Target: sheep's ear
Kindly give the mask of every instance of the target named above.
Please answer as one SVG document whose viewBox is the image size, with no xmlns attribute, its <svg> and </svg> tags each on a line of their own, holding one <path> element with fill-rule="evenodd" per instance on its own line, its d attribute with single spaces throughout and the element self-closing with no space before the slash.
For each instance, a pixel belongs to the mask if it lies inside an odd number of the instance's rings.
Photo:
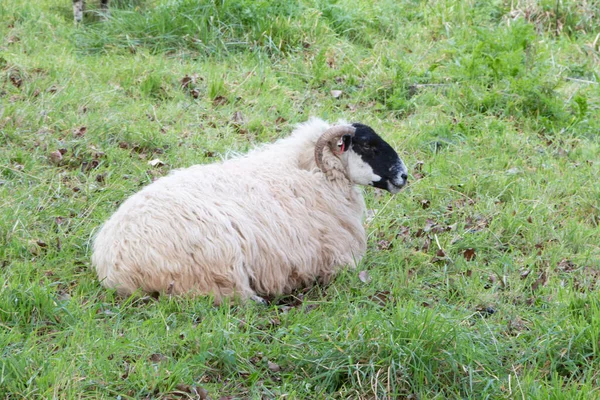
<svg viewBox="0 0 600 400">
<path fill-rule="evenodd" d="M 348 134 L 346 134 L 340 138 L 337 144 L 337 148 L 340 154 L 341 154 L 349 150 L 352 143 L 352 136 Z"/>
</svg>

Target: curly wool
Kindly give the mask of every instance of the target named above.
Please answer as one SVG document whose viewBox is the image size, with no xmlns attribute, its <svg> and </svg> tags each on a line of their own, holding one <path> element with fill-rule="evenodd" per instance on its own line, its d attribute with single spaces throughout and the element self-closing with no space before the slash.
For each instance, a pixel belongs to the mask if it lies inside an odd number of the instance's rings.
<svg viewBox="0 0 600 400">
<path fill-rule="evenodd" d="M 101 229 L 94 241 L 92 261 L 102 285 L 116 289 L 120 295 L 128 295 L 139 289 L 145 292 L 165 292 L 175 294 L 212 294 L 218 303 L 224 297 L 238 296 L 245 299 L 255 296 L 283 294 L 318 280 L 328 282 L 339 268 L 347 265 L 353 267 L 361 260 L 366 248 L 366 238 L 362 222 L 365 206 L 361 192 L 347 179 L 342 162 L 327 148 L 324 153 L 324 162 L 330 170 L 325 174 L 316 167 L 313 150 L 318 137 L 331 126 L 318 118 L 297 127 L 291 136 L 257 149 L 246 155 L 215 164 L 201 165 L 175 171 L 151 184 L 125 201 Z"/>
</svg>

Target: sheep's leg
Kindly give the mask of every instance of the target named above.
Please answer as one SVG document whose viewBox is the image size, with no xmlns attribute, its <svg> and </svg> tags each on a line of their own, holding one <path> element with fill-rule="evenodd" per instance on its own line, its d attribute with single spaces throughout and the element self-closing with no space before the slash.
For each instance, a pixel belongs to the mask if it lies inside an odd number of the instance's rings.
<svg viewBox="0 0 600 400">
<path fill-rule="evenodd" d="M 109 0 L 101 0 L 101 17 L 104 21 L 105 20 L 109 17 L 109 7 L 108 9 Z"/>
<path fill-rule="evenodd" d="M 266 305 L 264 306 L 268 305 L 268 302 L 263 298 L 257 295 L 252 295 L 248 298 L 251 300 L 257 303 L 257 304 Z"/>
<path fill-rule="evenodd" d="M 76 23 L 80 23 L 81 22 L 83 18 L 83 14 L 85 5 L 84 0 L 73 0 L 73 9 L 74 19 Z"/>
</svg>

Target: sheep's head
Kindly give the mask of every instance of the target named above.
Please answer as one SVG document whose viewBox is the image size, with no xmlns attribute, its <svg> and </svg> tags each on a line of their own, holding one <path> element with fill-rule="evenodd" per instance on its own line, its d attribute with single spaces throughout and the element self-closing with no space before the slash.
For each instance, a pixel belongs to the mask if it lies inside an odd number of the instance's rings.
<svg viewBox="0 0 600 400">
<path fill-rule="evenodd" d="M 351 125 L 338 125 L 329 129 L 319 138 L 315 147 L 315 158 L 317 165 L 321 170 L 326 171 L 323 162 L 323 150 L 327 145 L 335 155 L 339 157 L 346 168 L 346 174 L 353 183 L 364 185 L 370 185 L 387 190 L 393 194 L 398 192 L 407 183 L 407 169 L 395 150 L 368 126 L 361 124 L 355 123 Z"/>
</svg>

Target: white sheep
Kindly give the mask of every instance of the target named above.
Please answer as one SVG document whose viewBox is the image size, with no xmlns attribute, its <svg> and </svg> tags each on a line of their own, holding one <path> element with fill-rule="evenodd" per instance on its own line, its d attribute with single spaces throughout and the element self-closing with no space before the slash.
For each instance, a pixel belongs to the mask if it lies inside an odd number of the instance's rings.
<svg viewBox="0 0 600 400">
<path fill-rule="evenodd" d="M 97 234 L 93 248 L 92 262 L 103 285 L 115 289 L 122 295 L 129 295 L 138 290 L 151 293 L 186 294 L 210 294 L 219 302 L 225 297 L 260 300 L 260 296 L 284 294 L 318 280 L 326 284 L 341 266 L 355 267 L 365 253 L 366 237 L 362 222 L 365 206 L 363 196 L 355 184 L 372 185 L 396 194 L 407 181 L 406 167 L 395 151 L 368 126 L 360 124 L 341 124 L 333 127 L 318 118 L 301 125 L 288 137 L 227 161 L 177 170 L 149 185 L 125 201 Z"/>
</svg>

